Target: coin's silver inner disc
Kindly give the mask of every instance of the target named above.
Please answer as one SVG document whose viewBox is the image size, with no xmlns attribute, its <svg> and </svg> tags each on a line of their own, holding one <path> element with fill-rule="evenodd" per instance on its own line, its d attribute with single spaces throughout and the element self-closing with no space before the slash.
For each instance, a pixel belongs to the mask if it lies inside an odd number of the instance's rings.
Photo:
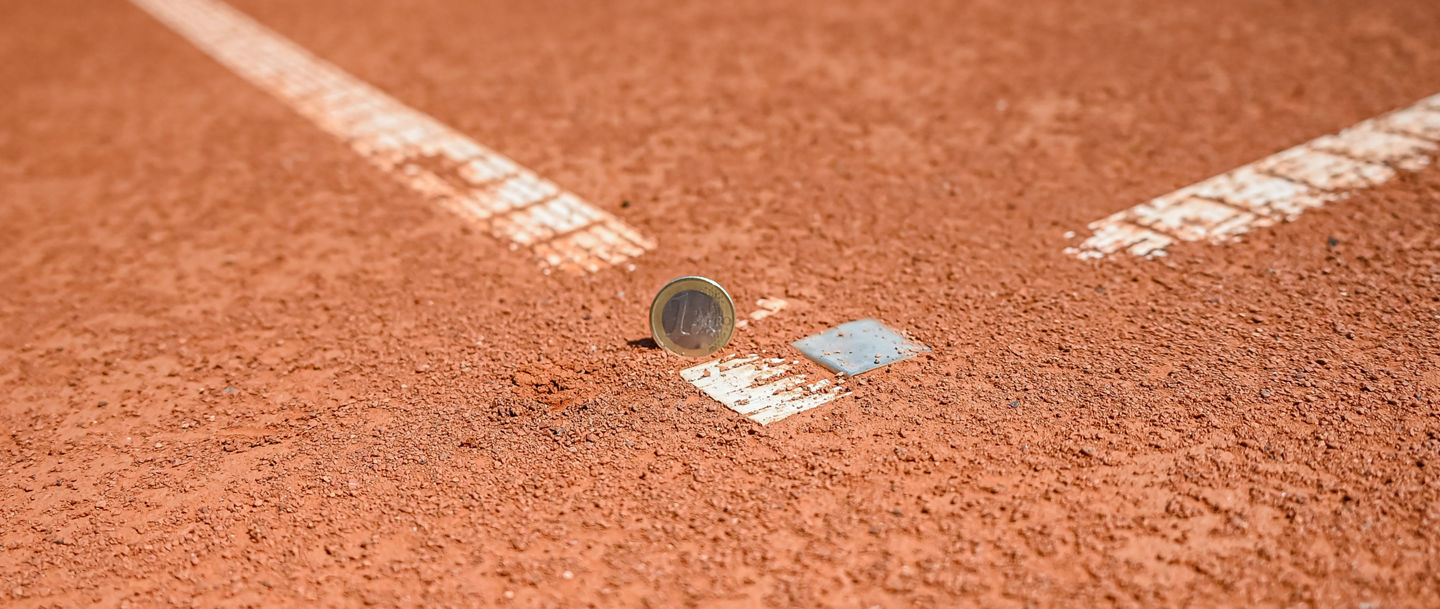
<svg viewBox="0 0 1440 609">
<path fill-rule="evenodd" d="M 665 304 L 662 312 L 661 323 L 666 336 L 678 346 L 685 349 L 701 349 L 713 343 L 723 330 L 724 315 L 720 306 L 711 296 L 695 290 L 685 290 L 676 294 Z"/>
</svg>

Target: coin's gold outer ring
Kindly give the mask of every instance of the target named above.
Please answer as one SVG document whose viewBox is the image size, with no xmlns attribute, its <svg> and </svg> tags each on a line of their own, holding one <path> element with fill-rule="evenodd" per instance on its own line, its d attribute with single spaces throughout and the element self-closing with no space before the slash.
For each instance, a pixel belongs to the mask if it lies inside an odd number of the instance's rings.
<svg viewBox="0 0 1440 609">
<path fill-rule="evenodd" d="M 704 357 L 723 349 L 733 336 L 736 322 L 734 302 L 726 290 L 716 282 L 707 278 L 698 276 L 685 276 L 670 281 L 655 296 L 650 309 L 650 324 L 653 338 L 657 344 L 666 350 L 685 357 Z M 665 334 L 662 321 L 662 316 L 665 304 L 676 295 L 687 290 L 698 291 L 712 298 L 720 307 L 722 314 L 722 331 L 710 344 L 694 349 L 686 349 L 674 343 Z"/>
</svg>

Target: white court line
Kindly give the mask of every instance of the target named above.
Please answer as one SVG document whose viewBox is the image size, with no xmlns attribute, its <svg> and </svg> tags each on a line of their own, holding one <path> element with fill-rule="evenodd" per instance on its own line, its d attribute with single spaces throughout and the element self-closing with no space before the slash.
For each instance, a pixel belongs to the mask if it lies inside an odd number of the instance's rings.
<svg viewBox="0 0 1440 609">
<path fill-rule="evenodd" d="M 719 359 L 682 370 L 680 375 L 711 397 L 733 410 L 763 425 L 775 422 L 797 413 L 817 407 L 848 394 L 839 383 L 825 379 L 806 384 L 804 375 L 791 373 L 791 364 L 780 358 L 762 358 L 757 355 Z"/>
<path fill-rule="evenodd" d="M 1403 171 L 1416 171 L 1431 164 L 1440 154 L 1440 94 L 1403 109 L 1317 139 L 1117 213 L 1088 225 L 1094 233 L 1077 246 L 1066 248 L 1066 253 L 1085 259 L 1098 258 L 1121 251 L 1142 257 L 1165 256 L 1167 246 L 1184 241 L 1224 242 L 1253 229 L 1295 219 L 1306 210 L 1347 198 L 1351 191 L 1385 184 Z"/>
<path fill-rule="evenodd" d="M 324 130 L 348 143 L 353 150 L 423 195 L 464 218 L 474 221 L 514 249 L 526 248 L 538 258 L 547 273 L 554 268 L 581 274 L 624 263 L 655 247 L 655 243 L 619 220 L 423 113 L 409 107 L 314 55 L 227 5 L 215 0 L 130 0 L 239 75 L 282 100 Z"/>
<path fill-rule="evenodd" d="M 741 328 L 746 327 L 750 321 L 758 321 L 766 318 L 786 308 L 789 303 L 783 299 L 777 298 L 762 298 L 756 301 L 756 306 L 760 308 L 749 314 L 749 319 L 741 319 L 736 322 L 736 327 Z"/>
</svg>

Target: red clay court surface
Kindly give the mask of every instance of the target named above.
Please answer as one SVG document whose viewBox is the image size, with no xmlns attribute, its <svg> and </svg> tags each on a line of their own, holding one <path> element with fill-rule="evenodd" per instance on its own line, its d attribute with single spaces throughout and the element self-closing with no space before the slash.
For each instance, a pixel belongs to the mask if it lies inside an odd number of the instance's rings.
<svg viewBox="0 0 1440 609">
<path fill-rule="evenodd" d="M 12 607 L 282 606 L 653 607 L 1440 606 L 1440 168 L 1427 167 L 1226 244 L 1180 243 L 1161 258 L 1078 259 L 1063 252 L 1087 222 L 1440 92 L 1440 2 L 969 2 L 402 2 L 235 0 L 233 6 L 359 79 L 522 164 L 657 242 L 632 263 L 581 274 L 544 272 L 535 259 L 433 203 L 127 1 L 52 0 L 0 4 L 0 321 L 0 600 Z M 746 311 L 759 298 L 784 298 L 790 306 L 741 330 L 727 352 L 795 356 L 790 341 L 852 319 L 879 317 L 934 349 L 847 383 L 851 395 L 763 427 L 714 402 L 677 374 L 691 364 L 646 342 L 648 300 L 667 279 L 696 272 L 720 280 Z"/>
</svg>

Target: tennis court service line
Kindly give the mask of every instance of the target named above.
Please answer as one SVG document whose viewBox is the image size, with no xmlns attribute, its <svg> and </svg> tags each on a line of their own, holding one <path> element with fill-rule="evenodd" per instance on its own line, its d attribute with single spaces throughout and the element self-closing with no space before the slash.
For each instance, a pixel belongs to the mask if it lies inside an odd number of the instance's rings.
<svg viewBox="0 0 1440 609">
<path fill-rule="evenodd" d="M 325 131 L 347 143 L 358 154 L 430 200 L 480 226 L 515 250 L 530 251 L 546 272 L 555 269 L 581 274 L 623 264 L 655 247 L 655 242 L 613 216 L 427 115 L 404 104 L 311 53 L 222 2 L 215 0 L 130 0 L 247 81 L 276 96 Z"/>
<path fill-rule="evenodd" d="M 1307 210 L 1346 199 L 1356 190 L 1376 187 L 1393 179 L 1401 172 L 1416 171 L 1434 162 L 1440 151 L 1440 95 L 1434 95 L 1404 109 L 1371 119 L 1332 135 L 1328 135 L 1119 212 L 1089 224 L 1092 234 L 1065 252 L 1083 259 L 1101 258 L 1119 252 L 1148 257 L 1165 255 L 1167 246 L 1188 241 L 1223 242 L 1254 229 L 1294 219 Z"/>
</svg>

